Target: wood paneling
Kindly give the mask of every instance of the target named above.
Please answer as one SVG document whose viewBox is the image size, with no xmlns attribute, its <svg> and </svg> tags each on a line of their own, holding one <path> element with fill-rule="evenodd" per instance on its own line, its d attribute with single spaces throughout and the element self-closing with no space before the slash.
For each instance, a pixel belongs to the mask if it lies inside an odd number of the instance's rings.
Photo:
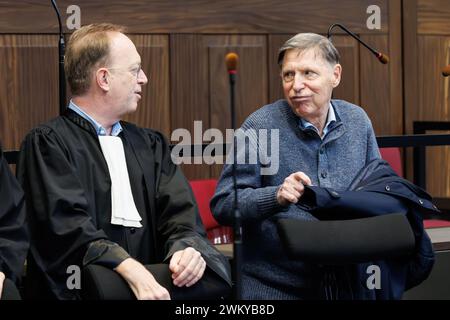
<svg viewBox="0 0 450 320">
<path fill-rule="evenodd" d="M 388 46 L 386 54 L 388 54 L 390 58 L 389 67 L 389 100 L 391 107 L 391 116 L 394 118 L 390 121 L 389 134 L 399 135 L 404 133 L 404 118 L 403 95 L 403 85 L 402 62 L 402 22 L 401 17 L 402 13 L 401 0 L 391 0 L 389 3 L 389 25 L 391 26 L 388 38 Z"/>
<path fill-rule="evenodd" d="M 418 71 L 419 77 L 417 78 L 419 91 L 419 106 L 414 114 L 414 120 L 431 120 L 435 121 L 446 120 L 450 120 L 448 107 L 448 78 L 442 77 L 441 70 L 443 66 L 450 63 L 448 60 L 449 52 L 450 36 L 449 38 L 438 36 L 418 36 Z"/>
<path fill-rule="evenodd" d="M 388 33 L 388 9 L 387 0 L 341 0 L 337 1 L 323 0 L 286 0 L 282 1 L 272 0 L 229 0 L 225 1 L 211 0 L 130 0 L 126 1 L 112 0 L 106 2 L 102 1 L 80 0 L 59 0 L 58 4 L 63 17 L 63 23 L 69 18 L 66 12 L 68 5 L 77 4 L 81 10 L 81 25 L 106 21 L 126 25 L 132 33 L 254 33 L 262 34 L 269 33 L 289 33 L 301 30 L 325 34 L 330 24 L 339 22 L 344 24 L 357 33 Z M 58 29 L 57 20 L 49 1 L 24 1 L 2 0 L 0 4 L 0 33 L 55 33 Z M 378 5 L 381 10 L 382 30 L 369 30 L 365 27 L 368 16 L 366 10 L 369 5 Z"/>
<path fill-rule="evenodd" d="M 404 133 L 412 134 L 414 113 L 415 113 L 418 107 L 418 81 L 415 80 L 418 78 L 417 36 L 417 5 L 416 0 L 402 2 L 403 24 L 403 55 L 404 99 Z M 409 147 L 406 153 L 405 151 L 405 167 L 406 177 L 412 180 L 413 176 L 413 153 Z"/>
<path fill-rule="evenodd" d="M 136 112 L 126 117 L 126 120 L 133 122 L 142 127 L 148 127 L 159 130 L 168 136 L 171 132 L 170 123 L 170 107 L 169 54 L 169 41 L 168 36 L 156 35 L 132 35 L 131 38 L 135 44 L 141 56 L 142 63 L 142 67 L 148 78 L 148 83 L 141 89 L 143 90 L 142 99 Z"/>
<path fill-rule="evenodd" d="M 418 34 L 441 35 L 450 35 L 450 6 L 448 0 L 417 0 L 417 30 Z M 412 2 L 416 2 L 416 0 L 409 0 Z"/>
<path fill-rule="evenodd" d="M 375 132 L 378 135 L 395 134 L 396 132 L 401 133 L 401 117 L 397 119 L 398 113 L 390 102 L 390 96 L 389 65 L 384 65 L 380 63 L 372 53 L 367 50 L 361 50 L 361 105 L 365 110 L 372 121 Z M 371 46 L 382 52 L 387 52 L 388 41 L 387 36 L 363 36 L 362 39 Z M 400 129 L 395 125 L 396 123 L 400 123 Z"/>
<path fill-rule="evenodd" d="M 237 78 L 236 83 L 236 124 L 239 128 L 243 121 L 253 112 L 262 106 L 268 103 L 268 69 L 266 36 L 246 36 L 234 35 L 232 36 L 209 36 L 205 37 L 205 43 L 208 48 L 209 72 L 210 109 L 211 115 L 211 127 L 219 129 L 225 137 L 226 129 L 232 128 L 231 123 L 231 118 L 229 92 L 230 88 L 228 79 L 228 75 L 225 63 L 225 57 L 228 52 L 233 52 L 237 53 L 239 57 Z M 216 165 L 211 168 L 211 173 L 212 177 L 219 177 L 222 165 Z"/>
<path fill-rule="evenodd" d="M 419 106 L 414 115 L 414 120 L 445 121 L 450 121 L 449 98 L 449 82 L 448 78 L 443 78 L 440 72 L 442 66 L 450 63 L 450 37 L 438 36 L 418 36 L 418 55 L 419 59 L 418 68 Z M 450 196 L 450 147 L 427 147 L 427 190 L 436 196 Z M 437 133 L 446 133 L 444 132 L 434 132 Z"/>
<path fill-rule="evenodd" d="M 339 52 L 341 57 L 342 73 L 341 81 L 338 87 L 333 90 L 333 98 L 345 100 L 358 105 L 360 104 L 360 54 L 359 43 L 354 39 L 349 36 L 333 36 L 332 41 Z"/>
<path fill-rule="evenodd" d="M 204 39 L 208 47 L 210 68 L 209 79 L 211 96 L 210 100 L 211 110 L 211 126 L 223 130 L 227 128 L 231 128 L 231 123 L 228 74 L 226 68 L 225 57 L 228 52 L 233 52 L 237 53 L 239 57 L 237 78 L 236 85 L 236 123 L 239 127 L 245 119 L 253 112 L 268 102 L 268 82 L 266 41 L 266 37 L 262 36 L 244 36 L 235 35 L 231 36 L 209 36 Z"/>
<path fill-rule="evenodd" d="M 444 66 L 450 63 L 450 22 L 450 5 L 449 1 L 431 0 L 412 0 L 403 2 L 404 58 L 404 85 L 405 107 L 405 128 L 407 133 L 412 133 L 413 121 L 427 120 L 444 121 L 450 121 L 449 95 L 450 84 L 448 78 L 441 77 L 441 71 Z M 427 189 L 433 196 L 450 197 L 450 192 L 450 147 L 427 147 Z M 408 176 L 412 177 L 411 152 L 408 152 L 407 164 Z"/>
<path fill-rule="evenodd" d="M 202 121 L 204 128 L 209 128 L 209 113 L 208 70 L 208 53 L 201 35 L 170 35 L 170 49 L 171 97 L 171 126 L 172 130 L 183 128 L 188 130 L 194 139 L 194 120 Z M 210 170 L 208 166 L 201 164 L 183 165 L 183 171 L 189 179 L 197 178 L 195 179 L 209 178 L 210 174 Z M 195 143 L 192 139 L 191 143 Z"/>
<path fill-rule="evenodd" d="M 54 117 L 58 114 L 58 60 L 57 37 L 48 35 L 0 35 L 0 139 L 5 150 L 12 149 L 18 149 L 26 133 L 35 126 Z"/>
<path fill-rule="evenodd" d="M 417 7 L 416 0 L 411 1 L 403 1 L 403 45 L 404 49 L 403 53 L 404 67 L 404 95 L 405 99 L 404 103 L 405 107 L 405 129 L 406 133 L 412 133 L 412 122 L 419 104 L 418 101 L 418 94 L 419 90 L 418 83 L 418 70 L 417 35 Z"/>
<path fill-rule="evenodd" d="M 194 143 L 194 121 L 201 121 L 203 134 L 208 128 L 215 128 L 221 130 L 225 139 L 225 128 L 231 128 L 228 75 L 225 64 L 225 57 L 228 52 L 235 51 L 239 56 L 238 73 L 236 87 L 236 109 L 238 126 L 253 111 L 267 103 L 268 81 L 267 71 L 266 36 L 243 36 L 171 35 L 171 42 L 172 114 L 172 130 L 185 127 L 191 134 L 191 143 Z M 182 166 L 188 178 L 209 178 L 211 173 L 216 177 L 219 173 L 218 169 L 202 164 L 190 164 Z"/>
</svg>

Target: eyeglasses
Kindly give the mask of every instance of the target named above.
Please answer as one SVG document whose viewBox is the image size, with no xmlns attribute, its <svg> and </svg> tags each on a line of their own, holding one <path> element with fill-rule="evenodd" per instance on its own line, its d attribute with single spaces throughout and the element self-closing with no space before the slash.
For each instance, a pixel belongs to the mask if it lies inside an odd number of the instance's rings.
<svg viewBox="0 0 450 320">
<path fill-rule="evenodd" d="M 107 68 L 109 70 L 125 70 L 131 73 L 134 77 L 138 78 L 140 73 L 142 69 L 140 64 L 135 66 L 130 69 L 127 69 L 123 67 L 104 67 Z"/>
</svg>

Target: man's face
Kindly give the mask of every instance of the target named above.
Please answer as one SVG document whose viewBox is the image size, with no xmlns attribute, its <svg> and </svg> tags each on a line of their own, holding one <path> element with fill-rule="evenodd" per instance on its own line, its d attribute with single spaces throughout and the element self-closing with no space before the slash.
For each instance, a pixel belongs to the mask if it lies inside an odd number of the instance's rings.
<svg viewBox="0 0 450 320">
<path fill-rule="evenodd" d="M 283 61 L 281 74 L 284 94 L 287 101 L 296 115 L 307 120 L 314 119 L 322 116 L 328 109 L 328 104 L 331 98 L 333 88 L 339 84 L 341 73 L 341 66 L 338 64 L 333 66 L 322 57 L 319 52 L 314 49 L 305 50 L 301 52 L 295 49 L 291 49 L 286 51 Z"/>
<path fill-rule="evenodd" d="M 141 98 L 142 90 L 142 86 L 148 82 L 147 78 L 144 72 L 141 68 L 141 59 L 132 41 L 127 37 L 120 33 L 112 35 L 111 43 L 110 60 L 108 69 L 111 73 L 110 82 L 110 90 L 109 92 L 111 104 L 111 111 L 120 118 L 126 114 L 136 111 L 138 102 Z"/>
</svg>

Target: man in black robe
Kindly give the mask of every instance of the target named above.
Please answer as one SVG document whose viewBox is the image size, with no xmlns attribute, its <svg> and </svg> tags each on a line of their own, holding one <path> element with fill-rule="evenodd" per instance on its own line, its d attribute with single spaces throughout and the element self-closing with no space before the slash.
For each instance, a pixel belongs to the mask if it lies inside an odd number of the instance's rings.
<svg viewBox="0 0 450 320">
<path fill-rule="evenodd" d="M 29 245 L 25 221 L 25 204 L 24 195 L 22 189 L 9 169 L 0 146 L 0 299 L 15 299 L 19 298 L 15 285 L 20 281 L 24 267 L 25 260 Z"/>
<path fill-rule="evenodd" d="M 76 268 L 96 264 L 114 270 L 124 278 L 138 299 L 169 299 L 172 292 L 193 289 L 209 275 L 217 278 L 228 290 L 231 284 L 228 260 L 208 242 L 191 189 L 180 169 L 172 163 L 168 143 L 160 133 L 120 121 L 125 114 L 135 111 L 147 78 L 141 67 L 141 59 L 132 41 L 122 33 L 123 28 L 108 24 L 96 24 L 83 27 L 72 34 L 66 51 L 65 70 L 73 96 L 68 109 L 64 115 L 34 129 L 26 138 L 22 146 L 17 176 L 22 182 L 27 198 L 31 239 L 28 274 L 30 281 L 27 291 L 32 297 L 54 297 L 60 299 L 79 299 L 79 292 L 68 285 L 68 279 Z M 157 277 L 146 269 L 143 265 L 167 263 L 174 289 L 163 287 Z"/>
</svg>

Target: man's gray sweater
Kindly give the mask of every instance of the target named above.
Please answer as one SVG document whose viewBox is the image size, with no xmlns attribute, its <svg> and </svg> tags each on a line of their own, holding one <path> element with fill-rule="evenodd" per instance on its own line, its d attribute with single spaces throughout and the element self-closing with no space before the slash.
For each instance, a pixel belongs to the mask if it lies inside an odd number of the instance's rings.
<svg viewBox="0 0 450 320">
<path fill-rule="evenodd" d="M 300 262 L 294 262 L 288 258 L 281 244 L 276 227 L 276 221 L 281 218 L 316 219 L 309 214 L 293 204 L 285 208 L 278 204 L 276 197 L 277 190 L 287 176 L 301 170 L 311 179 L 313 185 L 333 188 L 337 190 L 346 190 L 357 173 L 370 161 L 380 156 L 371 122 L 362 108 L 341 100 L 331 100 L 336 116 L 336 122 L 332 122 L 326 135 L 322 139 L 314 129 L 303 127 L 300 120 L 292 111 L 286 100 L 279 100 L 274 103 L 264 106 L 249 116 L 240 128 L 251 133 L 245 145 L 237 144 L 238 153 L 237 178 L 239 208 L 242 216 L 244 260 L 243 267 L 243 299 L 290 299 L 314 297 L 312 293 L 317 286 L 315 282 L 315 266 Z M 218 222 L 225 225 L 233 225 L 233 189 L 232 164 L 225 164 L 214 196 L 211 202 L 211 209 Z M 239 159 L 258 148 L 259 154 L 256 163 L 239 164 Z M 268 143 L 263 143 L 264 131 L 268 133 Z M 279 148 L 267 148 L 263 145 L 273 146 L 274 142 Z M 273 170 L 266 170 L 270 165 Z M 267 164 L 269 157 L 272 163 Z M 278 169 L 275 173 L 273 168 Z"/>
</svg>

